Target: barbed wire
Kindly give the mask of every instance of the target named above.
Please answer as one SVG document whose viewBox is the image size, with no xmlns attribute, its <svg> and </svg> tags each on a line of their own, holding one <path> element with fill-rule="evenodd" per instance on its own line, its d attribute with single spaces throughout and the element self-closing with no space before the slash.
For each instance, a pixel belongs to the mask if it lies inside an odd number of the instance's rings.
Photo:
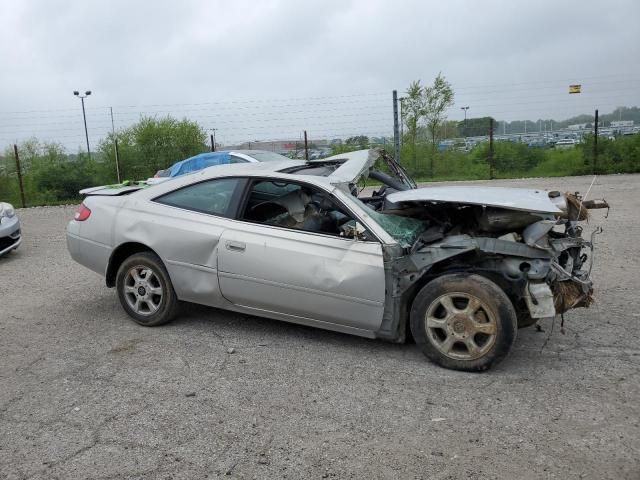
<svg viewBox="0 0 640 480">
<path fill-rule="evenodd" d="M 391 92 L 364 92 L 353 94 L 308 97 L 235 99 L 205 102 L 128 105 L 116 105 L 113 109 L 114 125 L 119 132 L 145 117 L 160 118 L 167 116 L 192 120 L 209 130 L 215 127 L 220 138 L 235 143 L 254 137 L 278 140 L 299 135 L 305 128 L 311 135 L 343 138 L 356 135 L 391 136 L 393 131 Z M 613 74 L 582 78 L 584 93 L 568 98 L 567 88 L 570 80 L 551 80 L 498 84 L 454 86 L 457 103 L 446 111 L 446 116 L 456 121 L 461 121 L 460 105 L 471 105 L 470 117 L 532 116 L 539 119 L 526 121 L 534 124 L 544 116 L 548 119 L 572 111 L 574 116 L 590 113 L 599 104 L 628 104 L 636 95 L 638 78 L 631 75 Z M 0 113 L 0 146 L 32 137 L 61 142 L 66 146 L 85 143 L 83 122 L 77 108 L 29 110 Z M 87 110 L 90 143 L 95 146 L 111 132 L 111 107 L 88 105 Z M 510 121 L 497 119 L 508 125 Z"/>
</svg>

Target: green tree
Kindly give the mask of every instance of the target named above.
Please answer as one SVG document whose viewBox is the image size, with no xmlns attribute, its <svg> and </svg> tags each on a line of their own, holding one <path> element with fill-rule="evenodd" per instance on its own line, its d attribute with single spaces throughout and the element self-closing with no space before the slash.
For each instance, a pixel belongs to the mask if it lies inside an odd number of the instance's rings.
<svg viewBox="0 0 640 480">
<path fill-rule="evenodd" d="M 53 142 L 41 142 L 33 137 L 18 144 L 26 204 L 32 205 L 52 204 L 77 200 L 79 196 L 78 191 L 85 187 L 95 185 L 98 180 L 96 175 L 98 163 L 95 159 L 91 159 L 85 154 L 71 155 L 67 154 L 64 147 L 60 144 Z M 10 159 L 5 170 L 7 190 L 0 188 L 0 196 L 6 195 L 10 202 L 19 204 L 19 192 L 15 164 L 13 148 L 9 146 L 5 152 L 6 160 Z M 5 185 L 5 180 L 0 178 L 0 185 Z"/>
<path fill-rule="evenodd" d="M 491 117 L 479 117 L 475 118 L 467 118 L 465 127 L 465 120 L 458 122 L 458 128 L 463 131 L 465 131 L 465 136 L 473 137 L 478 136 L 489 136 Z M 497 123 L 494 119 L 494 129 L 497 129 Z"/>
<path fill-rule="evenodd" d="M 494 171 L 500 176 L 505 177 L 526 172 L 537 166 L 545 157 L 545 150 L 537 148 L 531 148 L 524 144 L 505 141 L 494 141 L 493 165 Z M 474 149 L 471 154 L 476 163 L 487 164 L 487 172 L 489 168 L 488 162 L 489 154 L 489 142 L 483 142 Z"/>
<path fill-rule="evenodd" d="M 423 113 L 426 123 L 431 135 L 432 145 L 434 151 L 435 151 L 439 125 L 440 126 L 446 118 L 446 109 L 453 105 L 454 99 L 454 92 L 451 85 L 440 72 L 431 86 L 427 86 L 423 90 L 424 106 Z M 430 176 L 433 176 L 433 155 L 430 164 Z"/>
<path fill-rule="evenodd" d="M 446 117 L 445 112 L 453 103 L 454 93 L 450 84 L 440 72 L 431 85 L 422 87 L 419 80 L 411 82 L 402 99 L 402 121 L 407 130 L 405 137 L 408 145 L 403 151 L 409 150 L 412 161 L 412 167 L 417 169 L 417 158 L 419 149 L 417 145 L 419 138 L 426 133 L 431 139 L 433 153 L 436 149 L 436 143 L 438 138 L 454 136 L 455 125 L 445 124 Z M 430 176 L 433 176 L 433 159 L 435 155 L 429 155 Z"/>
<path fill-rule="evenodd" d="M 168 116 L 160 119 L 153 117 L 143 117 L 134 125 L 117 133 L 121 178 L 140 180 L 153 175 L 158 170 L 166 168 L 176 162 L 208 150 L 206 143 L 207 137 L 206 133 L 198 123 L 187 119 L 178 120 L 172 117 Z M 114 134 L 109 134 L 100 144 L 98 149 L 105 158 L 107 171 L 111 178 L 116 179 L 114 144 Z"/>
<path fill-rule="evenodd" d="M 420 121 L 424 114 L 425 103 L 423 93 L 423 88 L 420 84 L 420 80 L 416 80 L 411 83 L 405 93 L 405 97 L 401 98 L 401 109 L 402 117 L 401 121 L 406 125 L 407 130 L 406 137 L 411 147 L 411 153 L 413 165 L 415 168 L 417 152 L 416 154 L 416 147 L 418 132 L 418 126 Z"/>
<path fill-rule="evenodd" d="M 364 135 L 360 135 L 358 136 L 350 137 L 346 139 L 345 144 L 348 146 L 353 147 L 351 146 L 356 146 L 360 149 L 364 149 L 368 148 L 370 142 L 368 137 Z"/>
</svg>

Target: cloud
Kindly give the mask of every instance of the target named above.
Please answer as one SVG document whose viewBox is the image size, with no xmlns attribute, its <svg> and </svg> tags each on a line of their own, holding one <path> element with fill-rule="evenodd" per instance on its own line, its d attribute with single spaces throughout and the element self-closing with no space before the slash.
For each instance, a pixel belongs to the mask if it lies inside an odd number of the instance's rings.
<svg viewBox="0 0 640 480">
<path fill-rule="evenodd" d="M 144 112 L 185 115 L 211 125 L 225 125 L 227 137 L 289 135 L 307 127 L 329 134 L 332 130 L 371 133 L 390 129 L 391 89 L 404 90 L 411 80 L 421 79 L 428 84 L 440 71 L 455 85 L 457 103 L 470 105 L 471 116 L 492 115 L 502 119 L 566 117 L 598 108 L 605 111 L 621 104 L 640 105 L 638 82 L 640 75 L 640 34 L 636 24 L 640 14 L 640 3 L 632 0 L 597 3 L 593 1 L 539 2 L 470 1 L 430 2 L 416 1 L 220 1 L 150 2 L 117 0 L 106 2 L 27 0 L 2 4 L 3 27 L 0 31 L 0 61 L 4 68 L 0 81 L 0 144 L 29 135 L 65 138 L 64 144 L 80 143 L 82 133 L 77 102 L 70 93 L 75 89 L 91 89 L 94 93 L 87 103 L 94 142 L 110 128 L 107 106 L 116 106 L 116 122 L 123 127 Z M 582 83 L 584 94 L 569 98 L 566 92 L 569 83 Z M 458 104 L 449 112 L 453 118 L 461 117 Z M 53 112 L 11 114 L 33 110 Z M 304 101 L 298 98 L 332 98 Z"/>
</svg>

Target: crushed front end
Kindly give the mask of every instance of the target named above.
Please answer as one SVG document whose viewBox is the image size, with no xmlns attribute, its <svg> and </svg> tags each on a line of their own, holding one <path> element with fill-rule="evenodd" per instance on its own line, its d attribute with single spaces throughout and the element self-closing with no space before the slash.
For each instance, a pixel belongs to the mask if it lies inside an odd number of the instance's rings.
<svg viewBox="0 0 640 480">
<path fill-rule="evenodd" d="M 593 261 L 595 235 L 602 230 L 597 227 L 588 238 L 583 238 L 583 224 L 589 219 L 589 210 L 610 207 L 604 200 L 584 201 L 579 194 L 493 187 L 430 187 L 391 194 L 382 200 L 377 213 L 390 215 L 397 227 L 397 238 L 404 241 L 402 253 L 396 250 L 389 262 L 394 273 L 389 278 L 393 285 L 388 303 L 396 306 L 396 314 L 402 311 L 402 298 L 434 278 L 446 273 L 461 272 L 477 273 L 489 278 L 501 287 L 512 301 L 518 317 L 518 326 L 523 327 L 535 324 L 538 319 L 553 317 L 574 308 L 587 307 L 592 303 L 593 285 L 590 275 Z M 395 217 L 422 222 L 421 232 L 417 235 L 415 223 L 399 222 Z M 388 327 L 387 337 L 400 342 L 401 336 Z"/>
</svg>

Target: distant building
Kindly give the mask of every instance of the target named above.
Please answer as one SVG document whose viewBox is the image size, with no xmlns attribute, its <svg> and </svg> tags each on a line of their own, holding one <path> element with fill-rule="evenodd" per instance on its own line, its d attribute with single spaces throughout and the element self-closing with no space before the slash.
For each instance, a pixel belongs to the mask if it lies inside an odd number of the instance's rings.
<svg viewBox="0 0 640 480">
<path fill-rule="evenodd" d="M 632 120 L 625 120 L 623 121 L 611 121 L 610 126 L 613 128 L 618 128 L 633 127 L 634 125 L 634 121 Z"/>
<path fill-rule="evenodd" d="M 586 129 L 589 124 L 585 123 L 580 123 L 582 124 L 576 124 L 570 125 L 569 124 L 567 128 L 570 130 L 581 130 Z"/>
</svg>

